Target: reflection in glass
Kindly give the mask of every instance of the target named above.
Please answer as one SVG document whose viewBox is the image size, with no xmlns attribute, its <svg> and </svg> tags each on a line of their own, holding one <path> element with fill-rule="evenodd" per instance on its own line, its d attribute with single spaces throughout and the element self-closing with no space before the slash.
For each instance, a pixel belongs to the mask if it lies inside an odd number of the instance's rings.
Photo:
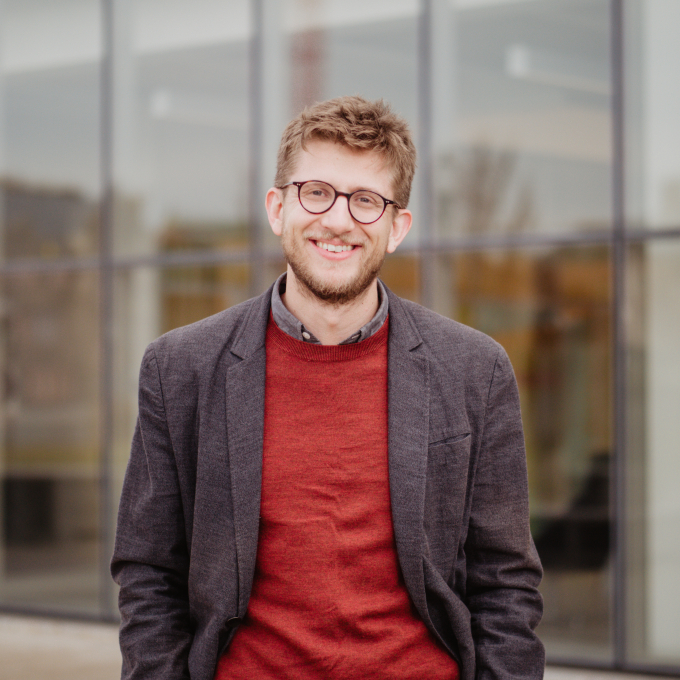
<svg viewBox="0 0 680 680">
<path fill-rule="evenodd" d="M 249 2 L 241 0 L 224 3 L 183 1 L 171 3 L 122 0 L 113 4 L 116 15 L 114 117 L 114 173 L 116 192 L 114 243 L 116 254 L 134 255 L 163 253 L 168 249 L 194 250 L 199 248 L 232 249 L 235 231 L 244 237 L 248 214 L 248 162 L 249 104 L 248 96 Z M 184 230 L 182 242 L 172 237 L 177 224 Z"/>
<path fill-rule="evenodd" d="M 628 630 L 632 643 L 628 651 L 633 660 L 671 665 L 680 663 L 680 586 L 677 576 L 680 559 L 680 493 L 680 459 L 677 452 L 680 439 L 680 355 L 677 348 L 680 335 L 680 241 L 661 239 L 631 246 L 628 255 L 629 310 L 627 336 L 629 354 L 627 442 L 628 484 L 627 532 L 629 593 L 628 604 Z"/>
<path fill-rule="evenodd" d="M 483 237 L 487 235 L 580 232 L 610 229 L 610 111 L 609 2 L 605 0 L 553 0 L 549 2 L 497 3 L 463 3 L 455 14 L 453 68 L 445 72 L 445 84 L 454 94 L 448 98 L 439 96 L 440 81 L 435 81 L 433 146 L 437 204 L 437 230 L 444 237 Z"/>
<path fill-rule="evenodd" d="M 0 223 L 3 232 L 0 241 L 1 258 L 38 258 L 94 256 L 97 251 L 97 198 L 100 193 L 99 181 L 100 65 L 101 52 L 100 5 L 96 0 L 84 0 L 78 3 L 43 3 L 37 12 L 34 3 L 9 0 L 0 6 L 0 135 Z"/>
<path fill-rule="evenodd" d="M 247 263 L 228 265 L 217 265 L 200 267 L 164 268 L 160 273 L 160 317 L 161 331 L 166 332 L 174 328 L 189 324 L 221 311 L 247 299 L 249 290 L 249 267 Z"/>
<path fill-rule="evenodd" d="M 68 271 L 60 273 L 14 275 L 2 280 L 3 322 L 0 331 L 0 359 L 4 376 L 0 449 L 2 492 L 3 539 L 0 554 L 0 603 L 50 610 L 97 612 L 98 598 L 97 557 L 98 542 L 99 356 L 98 275 L 90 272 Z"/>
<path fill-rule="evenodd" d="M 7 180 L 0 188 L 2 199 L 0 204 L 4 210 L 4 253 L 7 258 L 46 258 L 91 256 L 97 252 L 98 238 L 99 207 L 96 203 L 87 199 L 77 189 L 61 189 L 34 186 Z"/>
<path fill-rule="evenodd" d="M 626 105 L 626 154 L 628 162 L 626 204 L 630 228 L 680 230 L 680 129 L 677 123 L 680 116 L 680 99 L 677 86 L 677 69 L 680 62 L 677 39 L 680 28 L 680 4 L 671 0 L 630 0 L 625 3 L 626 12 L 625 59 L 627 100 Z"/>
<path fill-rule="evenodd" d="M 539 632 L 551 656 L 608 659 L 611 655 L 610 622 L 610 516 L 608 492 L 611 449 L 610 419 L 611 399 L 610 261 L 607 248 L 586 248 L 473 252 L 441 257 L 453 274 L 449 296 L 454 302 L 454 318 L 494 336 L 507 350 L 517 375 L 523 412 L 529 472 L 533 535 L 546 570 L 542 588 L 546 613 Z"/>
</svg>

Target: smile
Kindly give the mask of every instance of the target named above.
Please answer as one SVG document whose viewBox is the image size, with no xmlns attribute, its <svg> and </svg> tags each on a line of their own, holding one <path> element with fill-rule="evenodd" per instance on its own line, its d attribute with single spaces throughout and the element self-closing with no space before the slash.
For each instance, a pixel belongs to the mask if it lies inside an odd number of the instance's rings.
<svg viewBox="0 0 680 680">
<path fill-rule="evenodd" d="M 350 245 L 335 245 L 326 243 L 319 241 L 315 241 L 316 246 L 322 249 L 326 250 L 330 252 L 344 252 L 352 250 L 356 246 Z"/>
</svg>

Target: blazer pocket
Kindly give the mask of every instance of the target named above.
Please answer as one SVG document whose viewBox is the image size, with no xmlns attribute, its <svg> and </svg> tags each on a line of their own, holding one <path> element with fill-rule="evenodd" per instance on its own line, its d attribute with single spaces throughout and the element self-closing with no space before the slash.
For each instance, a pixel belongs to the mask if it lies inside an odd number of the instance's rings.
<svg viewBox="0 0 680 680">
<path fill-rule="evenodd" d="M 428 446 L 430 448 L 442 445 L 450 445 L 469 438 L 472 434 L 468 431 L 467 433 L 457 434 L 442 437 L 435 440 L 429 443 Z"/>
<path fill-rule="evenodd" d="M 448 436 L 428 444 L 428 475 L 438 476 L 443 474 L 448 478 L 449 483 L 465 483 L 463 478 L 467 477 L 469 462 L 471 439 L 471 432 Z"/>
</svg>

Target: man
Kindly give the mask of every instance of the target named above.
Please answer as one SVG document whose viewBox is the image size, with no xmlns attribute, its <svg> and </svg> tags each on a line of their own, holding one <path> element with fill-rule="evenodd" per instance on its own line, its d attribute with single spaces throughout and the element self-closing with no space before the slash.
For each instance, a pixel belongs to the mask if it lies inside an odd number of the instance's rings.
<svg viewBox="0 0 680 680">
<path fill-rule="evenodd" d="M 525 458 L 516 383 L 505 351 L 490 338 L 393 295 L 376 277 L 386 254 L 398 248 L 413 220 L 407 208 L 416 155 L 407 125 L 382 103 L 344 96 L 309 108 L 288 125 L 280 147 L 275 188 L 267 192 L 266 207 L 272 229 L 281 239 L 288 269 L 265 294 L 197 323 L 168 333 L 149 346 L 141 367 L 139 417 L 122 495 L 112 573 L 119 584 L 124 679 L 325 678 L 542 678 L 544 648 L 533 632 L 541 617 L 540 566 L 529 532 Z"/>
</svg>

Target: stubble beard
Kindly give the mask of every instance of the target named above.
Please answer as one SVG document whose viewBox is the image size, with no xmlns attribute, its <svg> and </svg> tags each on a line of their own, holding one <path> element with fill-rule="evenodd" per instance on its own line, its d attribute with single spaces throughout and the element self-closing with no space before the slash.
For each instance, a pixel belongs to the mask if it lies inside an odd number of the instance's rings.
<svg viewBox="0 0 680 680">
<path fill-rule="evenodd" d="M 301 255 L 299 246 L 292 237 L 289 230 L 284 226 L 282 234 L 282 247 L 285 258 L 297 280 L 301 285 L 301 291 L 334 306 L 340 306 L 353 301 L 365 292 L 377 278 L 386 256 L 386 252 L 381 252 L 379 248 L 372 254 L 368 261 L 364 262 L 357 275 L 353 278 L 341 284 L 336 284 L 320 280 L 312 271 Z M 326 237 L 320 237 L 320 240 L 336 238 L 331 235 Z"/>
</svg>

